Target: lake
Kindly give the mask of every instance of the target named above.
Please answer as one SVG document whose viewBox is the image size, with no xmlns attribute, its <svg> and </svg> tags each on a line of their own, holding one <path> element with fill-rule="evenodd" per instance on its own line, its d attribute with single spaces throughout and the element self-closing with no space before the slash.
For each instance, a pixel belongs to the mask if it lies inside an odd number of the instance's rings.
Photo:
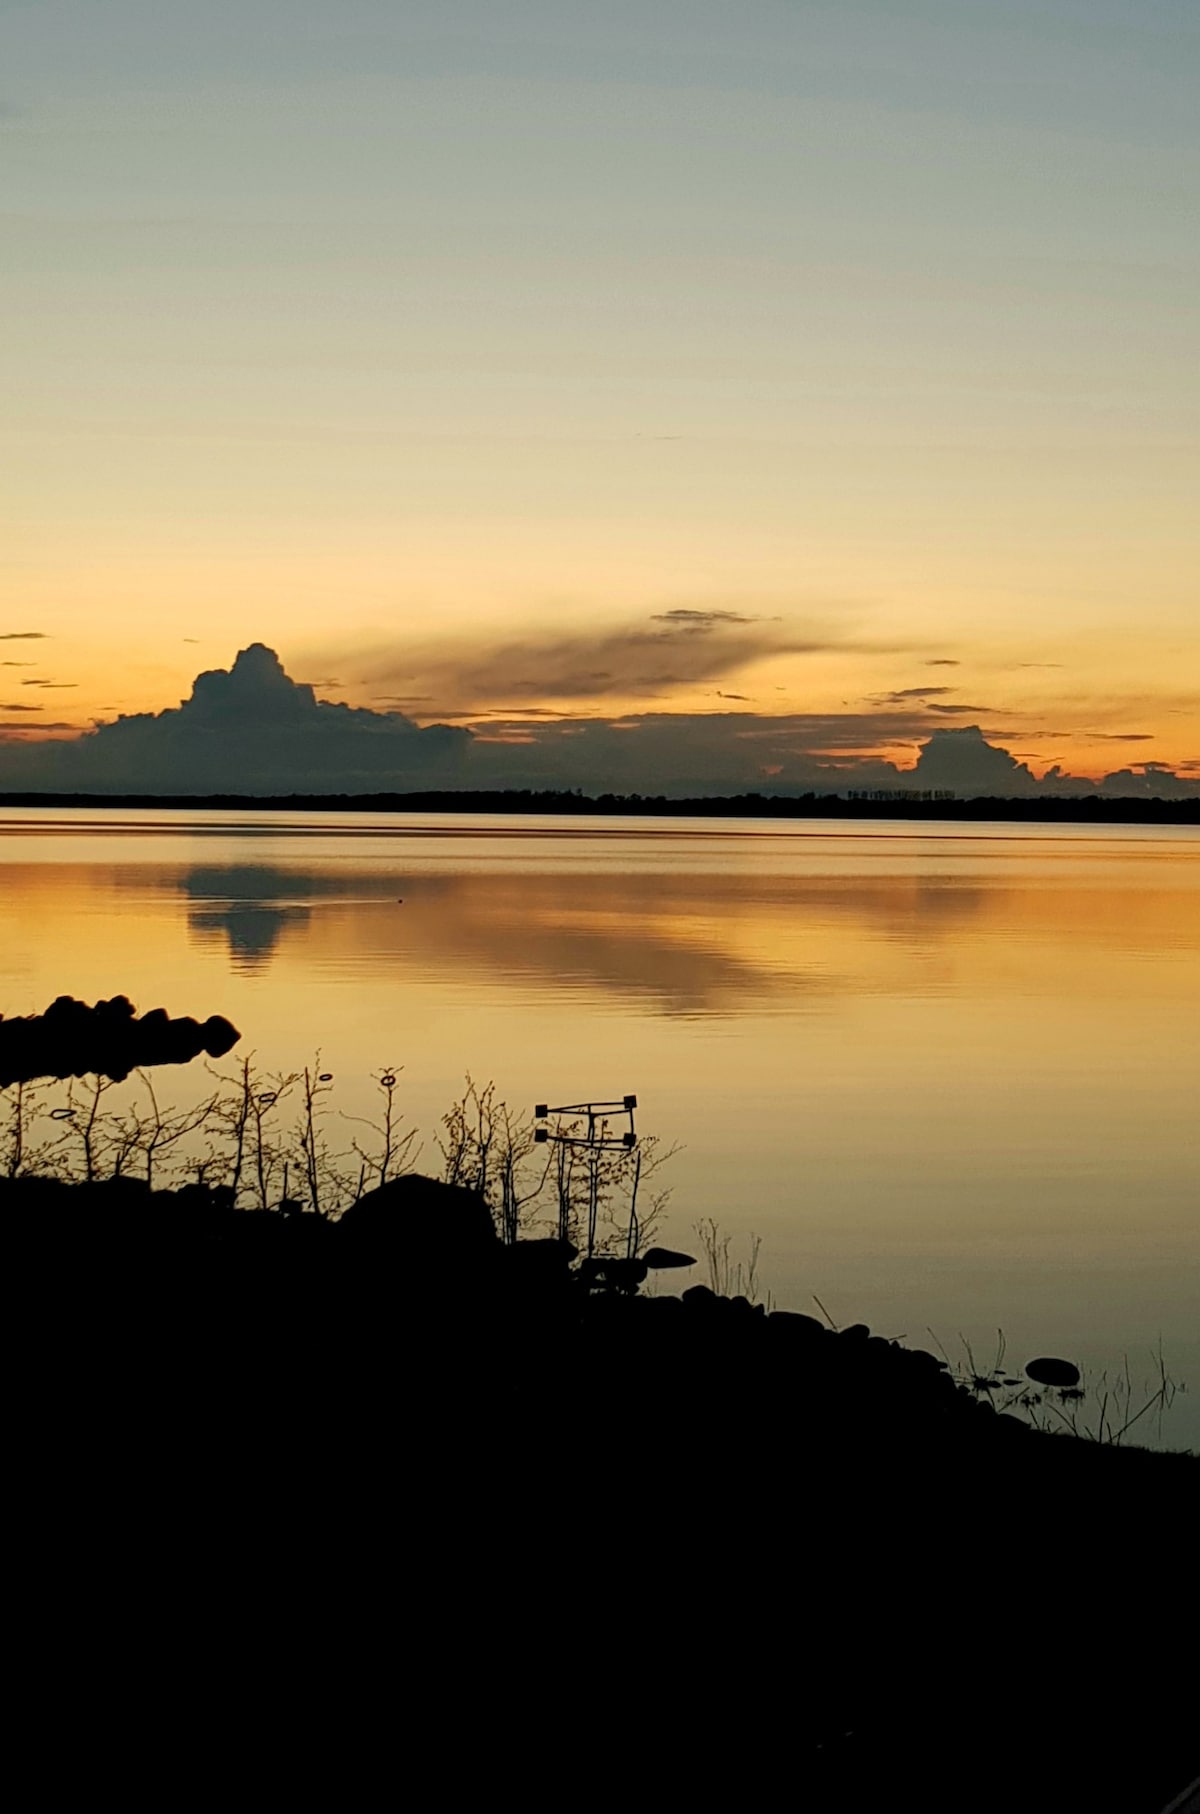
<svg viewBox="0 0 1200 1814">
<path fill-rule="evenodd" d="M 896 1335 L 990 1362 L 1002 1328 L 1012 1366 L 1045 1352 L 1149 1381 L 1160 1339 L 1169 1371 L 1189 1384 L 1162 1425 L 1172 1447 L 1200 1443 L 1200 831 L 1190 828 L 560 818 L 365 814 L 6 809 L 0 816 L 0 1011 L 40 1012 L 55 995 L 129 995 L 139 1008 L 232 1019 L 263 1067 L 291 1071 L 320 1051 L 339 1113 L 368 1112 L 372 1071 L 400 1066 L 398 1101 L 424 1141 L 421 1165 L 435 1169 L 438 1121 L 470 1072 L 519 1108 L 637 1092 L 639 1129 L 682 1148 L 662 1174 L 674 1191 L 659 1238 L 698 1253 L 694 1224 L 716 1217 L 739 1259 L 761 1237 L 760 1279 L 777 1303 Z M 204 1075 L 162 1072 L 174 1102 L 201 1094 Z"/>
</svg>

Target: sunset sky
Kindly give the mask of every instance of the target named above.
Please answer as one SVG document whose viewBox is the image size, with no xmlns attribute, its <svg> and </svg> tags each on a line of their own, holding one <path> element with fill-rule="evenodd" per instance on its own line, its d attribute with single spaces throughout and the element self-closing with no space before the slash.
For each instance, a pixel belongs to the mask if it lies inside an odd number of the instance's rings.
<svg viewBox="0 0 1200 1814">
<path fill-rule="evenodd" d="M 1200 778 L 1200 600 L 1197 595 L 1200 11 L 1192 0 L 742 0 L 401 0 L 0 0 L 0 522 L 0 738 L 21 742 L 179 703 L 197 675 L 260 640 L 321 697 L 519 737 L 526 721 L 731 712 L 803 721 L 809 749 L 836 749 L 908 765 L 934 728 L 973 723 L 1031 767 L 1096 776 L 1151 760 Z"/>
</svg>

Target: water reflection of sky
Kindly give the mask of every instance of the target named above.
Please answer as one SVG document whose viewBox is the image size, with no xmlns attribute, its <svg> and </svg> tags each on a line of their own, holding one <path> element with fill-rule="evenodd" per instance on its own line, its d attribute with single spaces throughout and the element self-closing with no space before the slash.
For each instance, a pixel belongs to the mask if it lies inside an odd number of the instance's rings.
<svg viewBox="0 0 1200 1814">
<path fill-rule="evenodd" d="M 732 828 L 580 827 L 559 838 L 546 826 L 350 827 L 325 814 L 309 836 L 296 822 L 66 828 L 44 813 L 39 826 L 0 824 L 0 1009 L 28 1013 L 65 990 L 89 999 L 118 992 L 177 1013 L 227 1013 L 265 1063 L 289 1069 L 321 1046 L 347 1115 L 363 1111 L 369 1071 L 401 1063 L 405 1113 L 422 1128 L 428 1160 L 439 1117 L 469 1067 L 518 1104 L 638 1091 L 648 1127 L 686 1146 L 675 1166 L 675 1242 L 701 1214 L 762 1235 L 776 1294 L 803 1305 L 815 1290 L 837 1315 L 916 1335 L 931 1325 L 952 1344 L 961 1328 L 983 1347 L 1003 1325 L 1010 1342 L 1110 1363 L 1163 1337 L 1180 1370 L 1190 1354 L 1192 1425 L 1200 1442 L 1200 1168 L 1194 1114 L 1200 1083 L 1200 833 L 942 835 L 938 830 L 738 836 Z"/>
</svg>

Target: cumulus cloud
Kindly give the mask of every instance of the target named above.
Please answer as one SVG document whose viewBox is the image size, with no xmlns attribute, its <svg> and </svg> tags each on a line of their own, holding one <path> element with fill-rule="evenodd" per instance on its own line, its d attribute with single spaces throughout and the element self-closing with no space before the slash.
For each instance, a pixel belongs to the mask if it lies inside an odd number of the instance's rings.
<svg viewBox="0 0 1200 1814">
<path fill-rule="evenodd" d="M 1037 786 L 1036 779 L 1027 766 L 1005 750 L 989 743 L 978 726 L 937 730 L 923 746 L 913 774 L 914 784 L 922 788 L 949 790 L 962 795 L 1007 797 L 1030 792 Z"/>
<path fill-rule="evenodd" d="M 1083 793 L 1153 797 L 1196 796 L 1200 781 L 1148 761 L 1096 781 L 1054 768 L 1039 782 L 1026 762 L 976 724 L 951 727 L 936 722 L 941 703 L 922 688 L 904 690 L 869 710 L 769 715 L 747 710 L 688 713 L 654 710 L 624 714 L 564 716 L 540 705 L 479 712 L 468 726 L 420 725 L 396 710 L 379 711 L 317 699 L 312 686 L 291 680 L 272 651 L 258 643 L 241 652 L 230 669 L 202 672 L 181 706 L 154 714 L 123 716 L 64 741 L 31 741 L 20 732 L 66 731 L 75 727 L 1 719 L 0 784 L 2 789 L 168 793 L 336 793 L 470 789 L 559 788 L 680 796 L 760 791 L 789 795 L 883 788 L 946 791 L 961 797 Z M 878 754 L 909 744 L 913 766 L 902 766 Z M 703 644 L 707 630 L 685 634 Z"/>
<path fill-rule="evenodd" d="M 979 725 L 931 728 L 920 714 L 872 713 L 762 715 L 747 713 L 645 713 L 619 719 L 510 717 L 482 723 L 466 769 L 474 786 L 539 788 L 577 786 L 587 792 L 660 793 L 673 797 L 755 791 L 789 795 L 885 789 L 948 792 L 960 797 L 1028 797 L 1041 793 L 1182 798 L 1200 793 L 1197 782 L 1153 764 L 1100 779 L 1068 776 L 1056 768 L 1041 782 L 1026 763 L 986 736 Z M 873 745 L 912 740 L 916 762 L 909 768 L 871 753 Z"/>
<path fill-rule="evenodd" d="M 1098 789 L 1101 793 L 1117 797 L 1176 798 L 1200 797 L 1200 784 L 1174 772 L 1166 765 L 1154 762 L 1148 762 L 1136 769 L 1126 768 L 1106 776 Z M 1059 791 L 1064 791 L 1060 780 L 1050 770 L 1044 782 Z"/>
<path fill-rule="evenodd" d="M 470 734 L 447 726 L 420 727 L 399 713 L 383 713 L 317 700 L 311 687 L 291 681 L 272 650 L 257 643 L 240 652 L 231 669 L 199 674 L 188 701 L 160 713 L 118 717 L 66 743 L 7 745 L 0 753 L 0 786 L 59 790 L 185 793 L 409 790 L 457 784 Z"/>
</svg>

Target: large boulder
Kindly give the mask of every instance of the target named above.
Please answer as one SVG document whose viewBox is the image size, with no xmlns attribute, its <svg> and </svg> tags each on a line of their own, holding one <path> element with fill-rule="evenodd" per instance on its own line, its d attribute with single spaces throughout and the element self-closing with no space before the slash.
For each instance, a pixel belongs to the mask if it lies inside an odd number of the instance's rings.
<svg viewBox="0 0 1200 1814">
<path fill-rule="evenodd" d="M 480 1193 L 417 1174 L 405 1174 L 364 1194 L 344 1212 L 338 1225 L 344 1237 L 357 1247 L 399 1252 L 416 1259 L 455 1266 L 493 1259 L 499 1244 L 490 1210 Z"/>
</svg>

